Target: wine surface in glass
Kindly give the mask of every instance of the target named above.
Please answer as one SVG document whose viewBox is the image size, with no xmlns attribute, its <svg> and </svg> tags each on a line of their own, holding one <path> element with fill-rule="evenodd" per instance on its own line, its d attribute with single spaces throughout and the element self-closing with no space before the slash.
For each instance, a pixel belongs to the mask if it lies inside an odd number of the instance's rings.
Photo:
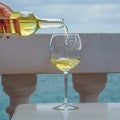
<svg viewBox="0 0 120 120">
<path fill-rule="evenodd" d="M 64 72 L 67 72 L 72 69 L 80 63 L 81 59 L 82 58 L 60 58 L 56 59 L 52 58 L 51 61 L 51 63 L 55 65 L 58 69 Z"/>
</svg>

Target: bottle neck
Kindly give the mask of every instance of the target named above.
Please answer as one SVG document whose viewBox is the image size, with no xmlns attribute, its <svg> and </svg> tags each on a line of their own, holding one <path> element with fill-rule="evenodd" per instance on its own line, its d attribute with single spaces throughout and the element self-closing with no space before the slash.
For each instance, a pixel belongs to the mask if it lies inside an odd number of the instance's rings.
<svg viewBox="0 0 120 120">
<path fill-rule="evenodd" d="M 44 19 L 40 18 L 39 20 L 38 18 L 39 23 L 39 27 L 42 28 L 59 28 L 64 27 L 64 20 L 62 19 Z"/>
</svg>

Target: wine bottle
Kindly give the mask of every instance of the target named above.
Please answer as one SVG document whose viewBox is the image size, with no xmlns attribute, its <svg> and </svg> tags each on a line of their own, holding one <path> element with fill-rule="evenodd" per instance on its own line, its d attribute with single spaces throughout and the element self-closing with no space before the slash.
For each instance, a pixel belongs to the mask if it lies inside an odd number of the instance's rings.
<svg viewBox="0 0 120 120">
<path fill-rule="evenodd" d="M 63 18 L 61 19 L 45 19 L 36 17 L 33 13 L 25 12 L 12 12 L 9 19 L 10 19 L 10 25 L 11 33 L 16 33 L 14 21 L 15 20 L 17 19 L 18 21 L 17 23 L 19 27 L 18 26 L 19 32 L 18 34 L 22 36 L 28 36 L 35 33 L 38 29 L 45 28 L 57 27 L 56 28 L 64 27 L 64 22 Z"/>
</svg>

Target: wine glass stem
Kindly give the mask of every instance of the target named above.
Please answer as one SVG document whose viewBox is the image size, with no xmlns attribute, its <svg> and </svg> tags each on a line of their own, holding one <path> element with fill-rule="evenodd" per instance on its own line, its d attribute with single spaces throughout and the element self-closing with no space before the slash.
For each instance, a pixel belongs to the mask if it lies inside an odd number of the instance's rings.
<svg viewBox="0 0 120 120">
<path fill-rule="evenodd" d="M 68 102 L 67 89 L 68 91 L 68 72 L 64 72 L 64 104 L 67 104 Z"/>
</svg>

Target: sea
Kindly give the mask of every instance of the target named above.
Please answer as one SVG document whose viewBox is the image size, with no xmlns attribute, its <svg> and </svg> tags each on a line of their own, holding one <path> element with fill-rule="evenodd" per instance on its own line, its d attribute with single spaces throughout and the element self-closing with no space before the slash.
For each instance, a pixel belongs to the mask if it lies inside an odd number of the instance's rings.
<svg viewBox="0 0 120 120">
<path fill-rule="evenodd" d="M 64 86 L 63 75 L 59 74 L 41 74 L 43 75 L 38 74 L 37 77 L 37 85 L 36 90 L 30 97 L 30 103 L 52 103 L 63 102 L 64 90 Z M 108 77 L 107 82 L 105 88 L 100 94 L 99 97 L 99 102 L 103 103 L 110 102 L 120 102 L 120 74 L 118 73 L 109 73 L 107 79 Z M 9 117 L 5 110 L 6 108 L 9 104 L 9 97 L 3 92 L 3 88 L 1 84 L 0 85 L 0 120 L 9 120 Z M 77 92 L 73 89 L 73 87 L 72 78 L 71 73 L 68 78 L 68 94 L 69 102 L 78 103 L 79 101 L 79 96 Z M 0 77 L 0 81 L 1 83 L 1 79 Z"/>
</svg>

